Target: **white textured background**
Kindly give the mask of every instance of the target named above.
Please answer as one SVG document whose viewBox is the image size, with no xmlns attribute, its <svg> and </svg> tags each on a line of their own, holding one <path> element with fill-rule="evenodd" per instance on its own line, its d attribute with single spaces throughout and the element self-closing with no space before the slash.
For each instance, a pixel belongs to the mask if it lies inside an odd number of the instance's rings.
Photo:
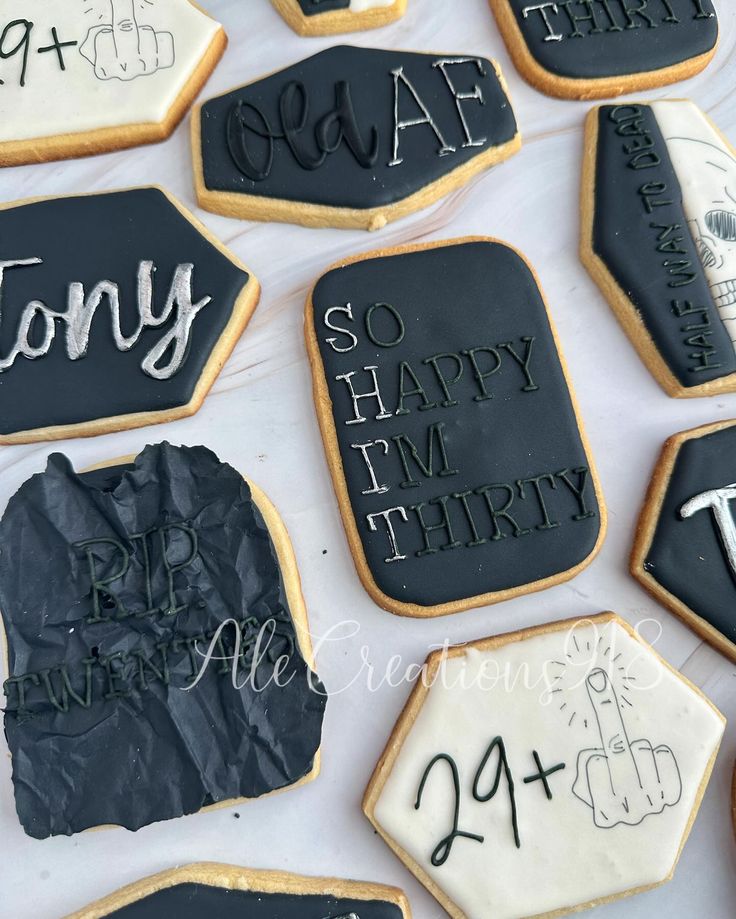
<svg viewBox="0 0 736 919">
<path fill-rule="evenodd" d="M 660 445 L 671 433 L 736 414 L 736 396 L 686 402 L 667 399 L 646 371 L 578 261 L 578 194 L 583 119 L 588 105 L 549 99 L 527 86 L 513 69 L 485 0 L 410 0 L 410 12 L 399 24 L 348 39 L 358 44 L 494 56 L 505 70 L 526 145 L 518 156 L 434 207 L 375 234 L 239 222 L 199 212 L 203 220 L 260 278 L 264 297 L 250 325 L 198 416 L 174 424 L 52 445 L 0 448 L 0 509 L 29 475 L 42 469 L 50 449 L 63 450 L 78 467 L 139 450 L 145 443 L 160 439 L 206 445 L 258 482 L 279 507 L 293 538 L 314 634 L 318 637 L 341 618 L 360 621 L 360 636 L 325 648 L 319 658 L 319 673 L 332 691 L 342 687 L 359 671 L 362 645 L 379 674 L 392 654 L 401 653 L 407 665 L 424 659 L 428 646 L 449 637 L 455 642 L 611 607 L 632 622 L 649 617 L 662 625 L 658 651 L 699 685 L 732 720 L 705 801 L 674 880 L 661 890 L 597 910 L 600 919 L 690 918 L 729 919 L 736 914 L 736 853 L 730 819 L 729 790 L 736 745 L 736 669 L 649 598 L 627 574 L 627 559 L 640 506 Z M 302 336 L 302 309 L 307 288 L 327 265 L 344 255 L 373 248 L 471 234 L 492 234 L 521 248 L 537 267 L 556 321 L 603 484 L 610 515 L 609 537 L 598 560 L 575 581 L 534 596 L 432 622 L 404 621 L 379 610 L 362 590 L 352 566 L 329 481 L 311 399 L 309 374 Z M 134 834 L 118 830 L 38 841 L 25 837 L 16 819 L 5 740 L 0 751 L 0 916 L 15 919 L 53 919 L 138 878 L 181 863 L 202 859 L 395 883 L 406 890 L 417 919 L 444 914 L 377 837 L 359 810 L 362 792 L 409 689 L 405 686 L 368 691 L 366 676 L 332 698 L 327 711 L 322 774 L 316 783 L 262 802 L 155 825 Z M 0 200 L 103 190 L 153 182 L 161 183 L 194 209 L 187 121 L 166 144 L 68 163 L 7 169 L 0 172 Z M 299 39 L 264 0 L 201 0 L 225 26 L 231 41 L 225 57 L 204 91 L 205 98 L 280 68 L 332 44 L 330 39 Z M 691 96 L 735 140 L 736 8 L 730 0 L 717 0 L 722 28 L 721 48 L 712 66 L 697 79 L 652 95 Z"/>
</svg>

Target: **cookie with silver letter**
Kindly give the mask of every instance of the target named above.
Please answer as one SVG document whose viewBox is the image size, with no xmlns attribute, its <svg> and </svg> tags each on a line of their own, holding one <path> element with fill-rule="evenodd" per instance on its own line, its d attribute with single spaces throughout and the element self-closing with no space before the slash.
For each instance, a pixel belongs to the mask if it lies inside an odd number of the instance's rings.
<svg viewBox="0 0 736 919">
<path fill-rule="evenodd" d="M 688 100 L 663 100 L 655 102 L 608 105 L 592 110 L 587 120 L 582 198 L 581 259 L 613 309 L 640 356 L 669 396 L 695 397 L 736 391 L 736 151 L 707 116 Z"/>
<path fill-rule="evenodd" d="M 608 98 L 657 87 L 691 78 L 702 71 L 713 58 L 718 44 L 719 24 L 713 0 L 490 0 L 490 4 L 513 60 L 523 77 L 540 91 L 556 97 L 578 99 Z"/>
<path fill-rule="evenodd" d="M 221 25 L 195 3 L 185 0 L 5 0 L 0 15 L 0 166 L 39 162 L 91 155 L 163 140 L 170 135 L 200 91 L 225 50 L 227 38 Z"/>
<path fill-rule="evenodd" d="M 736 661 L 736 484 L 736 464 L 733 459 L 736 448 L 736 421 L 730 420 L 707 425 L 675 435 L 667 441 L 659 458 L 639 521 L 631 562 L 631 572 L 652 594 L 701 636 L 729 658 Z"/>
<path fill-rule="evenodd" d="M 370 781 L 363 804 L 366 815 L 387 844 L 454 919 L 487 919 L 491 903 L 494 919 L 552 919 L 657 887 L 671 878 L 702 801 L 725 729 L 725 719 L 704 695 L 657 654 L 627 622 L 609 613 L 588 618 L 554 623 L 434 652 L 428 659 Z"/>
<path fill-rule="evenodd" d="M 158 187 L 17 202 L 0 206 L 0 298 L 0 445 L 87 436 L 177 419 L 196 413 L 257 305 L 260 287 L 253 274 L 174 198 Z"/>
<path fill-rule="evenodd" d="M 254 870 L 217 863 L 195 863 L 162 872 L 127 886 L 71 915 L 69 919 L 197 919 L 210 914 L 221 919 L 241 919 L 246 915 L 253 919 L 411 919 L 409 904 L 403 892 L 397 888 L 369 882 L 302 876 L 286 872 Z"/>
<path fill-rule="evenodd" d="M 328 35 L 382 27 L 390 24 L 401 18 L 406 12 L 408 0 L 270 0 L 274 6 L 294 31 L 305 36 Z"/>
<path fill-rule="evenodd" d="M 520 150 L 520 135 L 500 68 L 491 60 L 468 54 L 433 54 L 337 45 L 273 74 L 209 100 L 195 109 L 192 120 L 192 139 L 197 200 L 202 208 L 236 218 L 290 222 L 307 226 L 376 229 L 431 204 Z"/>
<path fill-rule="evenodd" d="M 607 512 L 537 276 L 520 252 L 496 240 L 472 237 L 374 252 L 342 260 L 316 282 L 306 307 L 306 335 L 318 418 L 333 483 L 356 568 L 365 588 L 378 604 L 393 613 L 415 617 L 439 616 L 509 599 L 571 579 L 593 560 L 604 539 Z"/>
</svg>

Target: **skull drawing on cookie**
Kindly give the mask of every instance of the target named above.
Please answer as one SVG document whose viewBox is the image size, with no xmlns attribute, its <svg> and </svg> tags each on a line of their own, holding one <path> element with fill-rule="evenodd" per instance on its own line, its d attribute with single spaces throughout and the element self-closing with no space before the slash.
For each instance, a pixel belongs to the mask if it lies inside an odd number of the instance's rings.
<svg viewBox="0 0 736 919">
<path fill-rule="evenodd" d="M 92 26 L 80 48 L 80 52 L 94 67 L 95 76 L 101 80 L 117 79 L 127 81 L 165 69 L 173 67 L 175 60 L 174 36 L 169 31 L 156 31 L 152 26 L 139 24 L 136 11 L 136 0 L 98 0 L 99 11 L 93 5 L 89 7 L 90 12 L 98 12 L 98 18 L 105 21 Z"/>
</svg>

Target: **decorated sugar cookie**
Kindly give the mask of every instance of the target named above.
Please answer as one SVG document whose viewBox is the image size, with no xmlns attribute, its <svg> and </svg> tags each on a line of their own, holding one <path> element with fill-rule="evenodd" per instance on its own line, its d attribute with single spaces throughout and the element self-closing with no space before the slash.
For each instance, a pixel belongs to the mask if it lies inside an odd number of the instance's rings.
<svg viewBox="0 0 736 919">
<path fill-rule="evenodd" d="M 583 620 L 551 624 L 433 653 L 399 720 L 371 780 L 364 801 L 364 811 L 389 846 L 454 919 L 486 919 L 491 903 L 494 919 L 551 918 L 654 888 L 670 879 L 699 808 L 724 731 L 725 719 L 705 696 L 655 653 L 627 623 L 610 613 Z"/>
<path fill-rule="evenodd" d="M 220 24 L 191 0 L 5 0 L 2 6 L 0 53 L 0 165 L 14 165 L 101 153 L 165 139 L 169 136 L 201 89 L 223 53 L 228 40 Z"/>
<path fill-rule="evenodd" d="M 524 78 L 539 90 L 553 96 L 577 99 L 607 98 L 661 86 L 693 77 L 704 69 L 716 53 L 719 31 L 718 20 L 712 0 L 490 0 L 490 4 L 514 62 Z"/>
<path fill-rule="evenodd" d="M 373 883 L 303 876 L 277 871 L 255 871 L 234 866 L 211 863 L 198 863 L 172 869 L 132 884 L 73 914 L 67 919 L 106 919 L 110 917 L 129 919 L 200 919 L 208 914 L 219 919 L 241 919 L 246 915 L 252 919 L 411 919 L 408 901 L 398 888 Z"/>
<path fill-rule="evenodd" d="M 428 205 L 469 181 L 474 176 L 517 152 L 522 142 L 499 68 L 493 61 L 466 54 L 432 54 L 338 46 L 327 49 L 288 68 L 210 100 L 195 109 L 191 123 L 197 199 L 205 209 L 239 218 L 289 222 L 310 226 L 330 226 L 375 229 Z"/>
<path fill-rule="evenodd" d="M 682 398 L 736 391 L 736 152 L 704 114 L 692 102 L 664 100 L 650 104 L 635 103 L 597 108 L 588 116 L 582 200 L 582 258 L 644 361 L 668 394 Z"/>
<path fill-rule="evenodd" d="M 675 435 L 667 441 L 657 465 L 640 520 L 631 561 L 631 572 L 653 595 L 679 616 L 702 637 L 731 659 L 736 660 L 736 488 L 736 465 L 732 458 L 736 449 L 736 421 L 726 421 L 708 425 Z"/>
<path fill-rule="evenodd" d="M 11 500 L 0 524 L 0 608 L 5 628 L 9 677 L 4 684 L 4 727 L 11 756 L 16 808 L 24 831 L 35 838 L 72 833 L 107 824 L 134 830 L 151 823 L 293 787 L 317 777 L 325 693 L 314 671 L 306 614 L 293 552 L 284 526 L 267 497 L 204 447 L 174 447 L 165 443 L 91 471 L 76 473 L 63 455 L 51 455 L 46 470 L 28 480 Z"/>
<path fill-rule="evenodd" d="M 343 33 L 386 26 L 402 17 L 406 11 L 408 0 L 271 0 L 274 6 L 293 29 L 301 35 L 311 36 Z"/>
<path fill-rule="evenodd" d="M 0 298 L 0 445 L 96 434 L 176 419 L 196 412 L 256 307 L 260 286 L 254 276 L 172 197 L 155 186 L 116 192 L 19 202 L 0 207 Z"/>
<path fill-rule="evenodd" d="M 306 308 L 306 332 L 318 417 L 332 478 L 353 557 L 362 582 L 377 603 L 396 614 L 420 617 L 437 616 L 505 600 L 570 579 L 594 559 L 605 534 L 605 509 L 541 291 L 533 271 L 519 253 L 502 243 L 482 237 L 378 251 L 346 260 L 332 267 L 315 285 Z"/>
</svg>

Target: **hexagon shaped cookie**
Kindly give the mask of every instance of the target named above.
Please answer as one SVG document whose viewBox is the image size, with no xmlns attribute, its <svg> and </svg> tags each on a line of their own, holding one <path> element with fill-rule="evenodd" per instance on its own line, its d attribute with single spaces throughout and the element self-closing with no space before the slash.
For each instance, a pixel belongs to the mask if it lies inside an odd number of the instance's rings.
<svg viewBox="0 0 736 919">
<path fill-rule="evenodd" d="M 432 653 L 379 762 L 364 798 L 364 812 L 390 847 L 455 919 L 483 919 L 491 909 L 495 919 L 557 916 L 654 887 L 670 879 L 702 798 L 724 730 L 725 720 L 701 692 L 660 658 L 627 623 L 610 613 L 583 620 L 559 622 Z"/>
<path fill-rule="evenodd" d="M 257 871 L 215 863 L 196 863 L 166 871 L 132 884 L 73 914 L 67 919 L 102 919 L 119 916 L 128 919 L 159 919 L 163 916 L 175 916 L 179 919 L 200 919 L 205 915 L 215 915 L 220 919 L 241 919 L 245 916 L 255 919 L 328 919 L 335 916 L 344 919 L 411 919 L 408 901 L 400 889 L 372 883 L 303 876 L 277 871 Z"/>
<path fill-rule="evenodd" d="M 704 426 L 675 435 L 666 442 L 656 468 L 640 519 L 631 560 L 631 573 L 648 590 L 703 638 L 732 660 L 736 660 L 736 488 L 736 421 L 730 420 Z"/>
<path fill-rule="evenodd" d="M 0 207 L 0 237 L 4 242 L 0 264 L 0 445 L 92 435 L 176 419 L 196 412 L 252 314 L 259 299 L 259 282 L 186 209 L 160 188 L 148 187 L 114 192 L 17 202 Z"/>
<path fill-rule="evenodd" d="M 163 140 L 171 134 L 208 78 L 226 48 L 227 40 L 223 27 L 191 0 L 23 0 L 4 3 L 0 27 L 0 78 L 3 84 L 0 99 L 0 166 L 46 161 L 88 155 Z"/>
</svg>

